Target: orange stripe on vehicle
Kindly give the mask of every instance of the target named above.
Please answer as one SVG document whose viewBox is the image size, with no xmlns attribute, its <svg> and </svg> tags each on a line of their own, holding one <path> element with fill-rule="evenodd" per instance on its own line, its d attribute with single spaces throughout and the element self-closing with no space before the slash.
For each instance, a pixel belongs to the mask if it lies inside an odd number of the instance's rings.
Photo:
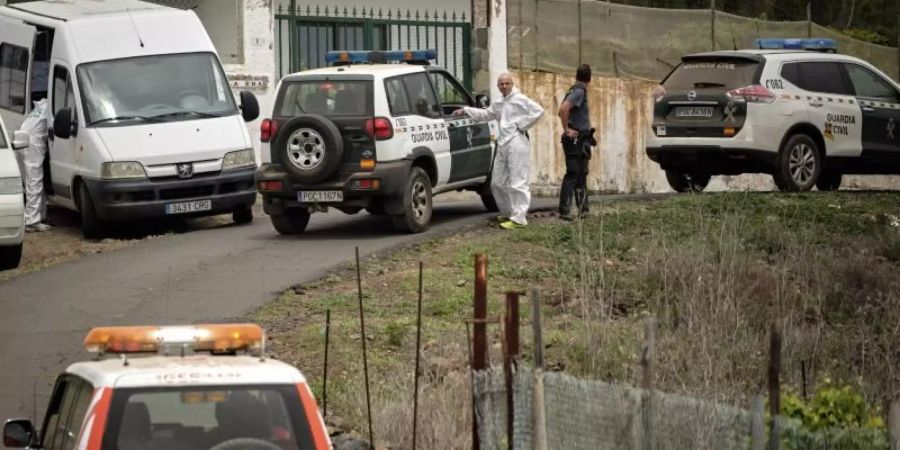
<svg viewBox="0 0 900 450">
<path fill-rule="evenodd" d="M 100 388 L 100 400 L 88 411 L 86 424 L 93 418 L 87 445 L 87 450 L 100 450 L 104 434 L 112 396 L 112 388 Z M 93 392 L 97 395 L 97 389 Z"/>
<path fill-rule="evenodd" d="M 327 450 L 331 448 L 327 434 L 324 421 L 318 409 L 317 403 L 313 397 L 312 393 L 306 383 L 298 383 L 297 387 L 300 397 L 314 441 L 316 450 Z"/>
</svg>

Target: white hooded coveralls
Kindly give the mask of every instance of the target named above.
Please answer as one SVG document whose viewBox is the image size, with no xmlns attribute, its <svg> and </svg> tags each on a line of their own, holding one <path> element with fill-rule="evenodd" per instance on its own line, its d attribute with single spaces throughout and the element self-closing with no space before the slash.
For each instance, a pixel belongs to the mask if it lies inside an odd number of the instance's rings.
<svg viewBox="0 0 900 450">
<path fill-rule="evenodd" d="M 522 225 L 528 224 L 526 216 L 530 205 L 530 196 L 529 185 L 531 160 L 529 140 L 524 133 L 533 126 L 542 115 L 544 111 L 540 105 L 514 88 L 507 96 L 493 103 L 486 109 L 464 107 L 465 113 L 476 121 L 483 122 L 494 120 L 499 120 L 499 135 L 497 139 L 497 153 L 495 157 L 492 174 L 491 190 L 501 214 L 509 217 L 512 221 Z"/>
<path fill-rule="evenodd" d="M 47 121 L 47 100 L 43 99 L 35 102 L 33 110 L 29 114 L 19 129 L 29 133 L 29 144 L 26 148 L 16 152 L 16 154 L 25 183 L 25 193 L 26 200 L 25 204 L 24 219 L 26 225 L 34 225 L 41 222 L 46 215 L 46 198 L 44 194 L 44 183 L 43 179 L 44 173 L 43 164 L 47 151 L 48 126 Z"/>
</svg>

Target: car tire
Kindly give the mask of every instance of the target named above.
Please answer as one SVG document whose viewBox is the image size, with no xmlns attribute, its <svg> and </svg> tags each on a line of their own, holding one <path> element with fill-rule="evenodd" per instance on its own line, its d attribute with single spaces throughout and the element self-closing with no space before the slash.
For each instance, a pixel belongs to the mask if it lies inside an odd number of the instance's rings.
<svg viewBox="0 0 900 450">
<path fill-rule="evenodd" d="M 428 229 L 433 209 L 433 202 L 430 178 L 421 167 L 413 166 L 407 181 L 407 185 L 403 193 L 402 202 L 404 213 L 392 216 L 393 225 L 397 231 L 413 233 L 420 233 Z"/>
<path fill-rule="evenodd" d="M 839 189 L 842 182 L 842 174 L 837 172 L 823 170 L 820 174 L 816 182 L 816 186 L 819 191 L 836 191 Z"/>
<path fill-rule="evenodd" d="M 822 161 L 821 152 L 814 140 L 806 134 L 795 134 L 786 141 L 779 153 L 773 177 L 776 185 L 781 191 L 792 192 L 809 191 L 816 183 L 820 175 L 822 167 Z"/>
<path fill-rule="evenodd" d="M 708 185 L 711 179 L 711 175 L 700 173 L 688 173 L 672 170 L 665 171 L 667 181 L 672 189 L 679 193 L 690 192 L 698 193 L 703 191 Z"/>
<path fill-rule="evenodd" d="M 327 118 L 317 115 L 310 114 L 296 117 L 287 122 L 278 132 L 274 146 L 275 151 L 280 154 L 284 168 L 292 178 L 300 182 L 310 184 L 319 182 L 334 174 L 337 170 L 343 157 L 344 142 L 340 132 L 336 125 Z"/>
<path fill-rule="evenodd" d="M 17 268 L 20 264 L 23 246 L 21 242 L 20 244 L 12 246 L 6 246 L 0 247 L 0 271 L 5 270 L 9 270 Z"/>
<path fill-rule="evenodd" d="M 252 223 L 254 216 L 252 207 L 244 207 L 236 209 L 232 212 L 232 216 L 234 223 L 240 225 Z"/>
<path fill-rule="evenodd" d="M 479 194 L 482 202 L 485 208 L 490 212 L 499 212 L 499 208 L 494 197 L 492 193 L 488 192 L 487 193 L 481 192 Z"/>
<path fill-rule="evenodd" d="M 101 239 L 105 237 L 106 231 L 106 225 L 102 220 L 97 217 L 93 201 L 89 191 L 84 183 L 80 183 L 79 188 L 79 209 L 81 214 L 82 224 L 82 232 L 85 239 Z"/>
<path fill-rule="evenodd" d="M 270 219 L 273 226 L 278 233 L 284 235 L 294 235 L 303 233 L 308 225 L 310 218 L 310 213 L 301 209 L 291 208 L 293 209 L 286 209 L 283 214 L 271 215 Z"/>
</svg>

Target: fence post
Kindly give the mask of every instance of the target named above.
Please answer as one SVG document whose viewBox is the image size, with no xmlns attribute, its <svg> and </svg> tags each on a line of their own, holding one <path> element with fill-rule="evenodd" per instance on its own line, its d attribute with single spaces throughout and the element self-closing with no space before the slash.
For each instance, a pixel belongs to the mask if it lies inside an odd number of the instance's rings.
<svg viewBox="0 0 900 450">
<path fill-rule="evenodd" d="M 514 440 L 514 394 L 513 389 L 514 385 L 513 368 L 515 360 L 519 353 L 519 292 L 511 291 L 506 293 L 506 314 L 504 318 L 504 352 L 503 365 L 506 388 L 507 404 L 507 426 L 508 448 L 513 450 Z"/>
<path fill-rule="evenodd" d="M 779 450 L 780 446 L 780 430 L 778 417 L 780 416 L 780 385 L 782 338 L 780 327 L 777 323 L 772 326 L 770 337 L 770 348 L 768 374 L 769 402 L 771 419 L 769 443 L 768 450 Z"/>
<path fill-rule="evenodd" d="M 543 368 L 544 368 L 542 330 L 541 319 L 541 308 L 540 291 L 537 289 L 532 289 L 531 293 L 532 311 L 532 326 L 534 345 L 534 361 L 535 369 L 534 373 L 533 408 L 534 432 L 534 450 L 547 450 L 546 433 L 546 423 L 544 401 Z"/>
<path fill-rule="evenodd" d="M 580 66 L 583 62 L 583 43 L 582 20 L 583 17 L 582 12 L 582 0 L 578 0 L 578 38 L 578 60 L 575 66 L 576 68 Z"/>
<path fill-rule="evenodd" d="M 900 450 L 900 400 L 891 401 L 888 417 L 888 430 L 890 445 L 890 450 Z"/>
<path fill-rule="evenodd" d="M 807 37 L 810 38 L 812 37 L 812 25 L 811 6 L 811 2 L 808 2 L 806 7 L 807 23 Z"/>
<path fill-rule="evenodd" d="M 643 430 L 644 434 L 642 449 L 646 450 L 652 450 L 655 446 L 655 439 L 653 427 L 654 408 L 653 395 L 654 364 L 655 352 L 655 341 L 656 321 L 652 318 L 648 318 L 645 322 L 645 328 L 644 345 L 642 351 L 641 363 L 642 369 L 642 388 L 644 391 L 642 414 Z"/>
<path fill-rule="evenodd" d="M 485 321 L 487 312 L 487 257 L 483 254 L 475 254 L 474 308 L 472 372 L 486 369 L 487 356 L 486 352 L 487 346 L 486 325 Z M 473 392 L 472 428 L 473 450 L 480 450 L 480 441 L 478 433 L 478 424 Z"/>
<path fill-rule="evenodd" d="M 711 45 L 712 51 L 716 51 L 716 35 L 715 31 L 716 25 L 716 0 L 710 0 L 711 20 Z"/>
<path fill-rule="evenodd" d="M 751 450 L 765 450 L 765 399 L 761 394 L 754 397 L 752 408 L 751 425 Z"/>
</svg>

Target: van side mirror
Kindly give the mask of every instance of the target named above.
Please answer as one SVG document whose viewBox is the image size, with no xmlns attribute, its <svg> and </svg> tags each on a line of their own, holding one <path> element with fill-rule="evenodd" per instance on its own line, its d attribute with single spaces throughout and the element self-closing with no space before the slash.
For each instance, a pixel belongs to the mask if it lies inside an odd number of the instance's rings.
<svg viewBox="0 0 900 450">
<path fill-rule="evenodd" d="M 62 108 L 55 114 L 53 122 L 53 133 L 55 137 L 63 139 L 69 139 L 74 134 L 73 131 L 72 109 L 68 108 Z"/>
<path fill-rule="evenodd" d="M 476 97 L 476 102 L 478 107 L 482 108 L 486 108 L 490 106 L 490 102 L 487 95 L 483 94 L 478 94 Z"/>
<path fill-rule="evenodd" d="M 15 130 L 13 140 L 11 144 L 14 150 L 20 150 L 24 149 L 28 147 L 30 143 L 30 136 L 28 132 L 23 130 Z"/>
<path fill-rule="evenodd" d="M 5 423 L 4 430 L 4 446 L 11 448 L 25 448 L 30 446 L 36 436 L 35 430 L 30 420 L 26 419 L 10 419 Z"/>
<path fill-rule="evenodd" d="M 250 122 L 259 117 L 259 112 L 260 112 L 258 100 L 252 92 L 246 91 L 241 91 L 240 96 L 242 117 L 245 122 Z"/>
</svg>

